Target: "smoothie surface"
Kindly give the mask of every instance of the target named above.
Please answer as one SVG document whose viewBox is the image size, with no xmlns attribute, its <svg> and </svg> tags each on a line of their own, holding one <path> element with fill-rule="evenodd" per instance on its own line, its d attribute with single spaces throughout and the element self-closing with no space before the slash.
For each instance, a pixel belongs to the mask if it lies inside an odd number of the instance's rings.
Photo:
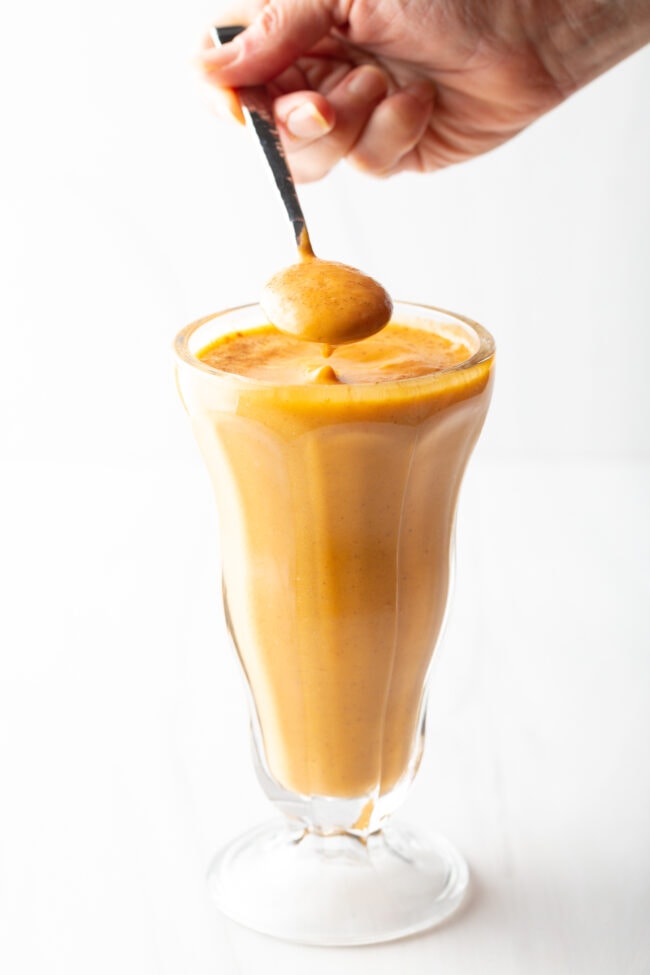
<svg viewBox="0 0 650 975">
<path fill-rule="evenodd" d="M 415 327 L 391 323 L 374 335 L 359 342 L 329 348 L 300 340 L 282 333 L 270 325 L 250 330 L 234 332 L 220 338 L 199 353 L 199 358 L 207 364 L 222 371 L 245 377 L 281 384 L 337 383 L 344 384 L 381 383 L 424 376 L 454 367 L 470 359 L 473 351 L 460 338 L 454 339 L 435 332 Z"/>
</svg>

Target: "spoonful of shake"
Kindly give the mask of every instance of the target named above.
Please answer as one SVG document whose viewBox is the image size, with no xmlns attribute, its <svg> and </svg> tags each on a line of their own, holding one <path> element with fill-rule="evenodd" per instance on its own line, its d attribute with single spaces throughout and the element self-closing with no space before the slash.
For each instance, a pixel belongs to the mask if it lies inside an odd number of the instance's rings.
<svg viewBox="0 0 650 975">
<path fill-rule="evenodd" d="M 237 93 L 244 115 L 256 133 L 292 225 L 298 249 L 298 261 L 273 275 L 263 289 L 260 304 L 272 323 L 280 330 L 303 340 L 333 346 L 361 340 L 377 332 L 388 323 L 392 310 L 392 300 L 380 284 L 360 271 L 342 263 L 319 259 L 313 252 L 305 221 L 274 119 L 272 100 L 264 85 L 240 88 Z M 239 26 L 212 28 L 211 35 L 216 45 L 227 43 L 245 28 Z"/>
</svg>

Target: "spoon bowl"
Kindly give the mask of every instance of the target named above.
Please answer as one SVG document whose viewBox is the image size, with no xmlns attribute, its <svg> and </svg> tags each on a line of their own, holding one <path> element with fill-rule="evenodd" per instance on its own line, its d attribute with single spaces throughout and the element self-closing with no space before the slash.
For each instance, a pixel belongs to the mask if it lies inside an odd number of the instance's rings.
<svg viewBox="0 0 650 975">
<path fill-rule="evenodd" d="M 260 303 L 270 320 L 282 330 L 306 341 L 335 345 L 359 341 L 375 333 L 388 323 L 392 312 L 392 301 L 383 287 L 372 278 L 345 264 L 311 257 L 278 271 L 265 285 L 260 298 Z"/>
</svg>

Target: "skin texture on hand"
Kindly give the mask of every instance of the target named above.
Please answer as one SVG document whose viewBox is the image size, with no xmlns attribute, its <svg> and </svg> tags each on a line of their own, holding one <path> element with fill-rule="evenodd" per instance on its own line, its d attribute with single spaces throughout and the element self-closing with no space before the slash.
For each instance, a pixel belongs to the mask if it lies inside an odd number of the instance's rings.
<svg viewBox="0 0 650 975">
<path fill-rule="evenodd" d="M 576 90 L 650 39 L 650 0 L 398 0 L 242 0 L 219 12 L 218 24 L 250 24 L 238 38 L 218 50 L 207 40 L 200 59 L 203 77 L 220 94 L 221 114 L 228 113 L 228 89 L 266 82 L 274 95 L 276 116 L 295 179 L 304 182 L 322 178 L 343 158 L 372 175 L 387 176 L 406 170 L 427 172 L 477 156 L 505 142 Z"/>
</svg>

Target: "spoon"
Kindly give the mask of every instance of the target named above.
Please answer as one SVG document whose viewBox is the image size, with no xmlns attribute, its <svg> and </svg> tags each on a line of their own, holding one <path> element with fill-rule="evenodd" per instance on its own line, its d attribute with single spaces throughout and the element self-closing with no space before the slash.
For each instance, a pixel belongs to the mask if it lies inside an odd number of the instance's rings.
<svg viewBox="0 0 650 975">
<path fill-rule="evenodd" d="M 245 86 L 236 91 L 245 119 L 255 132 L 290 220 L 298 250 L 298 262 L 276 273 L 265 285 L 260 300 L 261 306 L 277 328 L 300 339 L 332 346 L 360 340 L 377 332 L 389 321 L 393 303 L 384 288 L 372 278 L 347 265 L 317 258 L 312 248 L 305 220 L 275 122 L 272 99 L 265 86 Z M 210 33 L 215 45 L 227 43 L 245 29 L 241 26 L 212 27 Z"/>
</svg>

